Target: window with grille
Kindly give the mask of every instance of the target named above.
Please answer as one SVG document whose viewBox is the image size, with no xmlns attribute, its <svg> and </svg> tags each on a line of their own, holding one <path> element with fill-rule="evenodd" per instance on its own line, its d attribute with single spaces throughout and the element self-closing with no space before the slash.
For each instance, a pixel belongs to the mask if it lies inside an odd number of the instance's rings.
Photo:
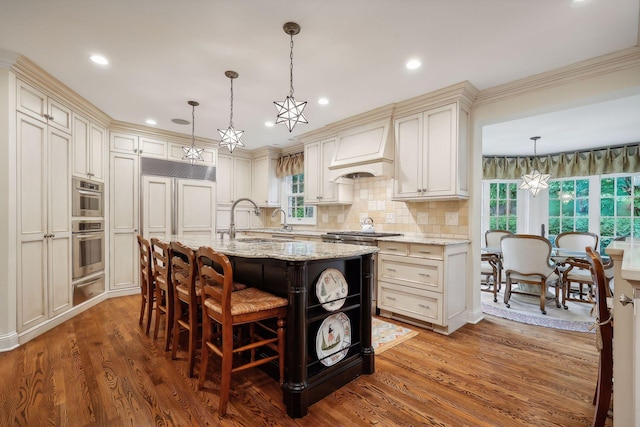
<svg viewBox="0 0 640 427">
<path fill-rule="evenodd" d="M 557 235 L 564 232 L 577 231 L 589 231 L 589 178 L 582 179 L 571 179 L 553 180 L 549 182 L 548 221 L 548 238 L 553 243 Z"/>
<path fill-rule="evenodd" d="M 517 196 L 518 184 L 513 182 L 493 182 L 489 184 L 489 228 L 494 229 L 507 230 L 516 233 L 517 229 Z"/>
<path fill-rule="evenodd" d="M 287 221 L 291 224 L 305 224 L 314 225 L 317 223 L 316 214 L 316 206 L 304 205 L 304 174 L 298 174 L 287 176 L 283 179 L 284 194 L 283 201 L 283 208 L 287 213 Z"/>
</svg>

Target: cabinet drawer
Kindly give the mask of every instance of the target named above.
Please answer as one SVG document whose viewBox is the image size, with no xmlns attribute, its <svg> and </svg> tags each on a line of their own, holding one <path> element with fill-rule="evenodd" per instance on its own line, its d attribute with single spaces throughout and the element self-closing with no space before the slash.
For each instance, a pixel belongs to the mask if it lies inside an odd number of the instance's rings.
<svg viewBox="0 0 640 427">
<path fill-rule="evenodd" d="M 382 281 L 378 281 L 378 299 L 377 303 L 379 308 L 420 320 L 443 326 L 444 326 L 443 305 L 443 295 L 425 290 L 418 290 L 414 288 Z"/>
<path fill-rule="evenodd" d="M 409 247 L 409 256 L 419 257 L 424 258 L 431 258 L 443 260 L 444 247 L 440 245 L 416 244 L 411 244 Z"/>
<path fill-rule="evenodd" d="M 408 244 L 395 242 L 379 241 L 378 245 L 380 252 L 378 253 L 384 253 L 402 255 L 407 255 L 408 251 Z"/>
<path fill-rule="evenodd" d="M 442 261 L 426 259 L 420 259 L 384 254 L 378 257 L 379 261 L 378 276 L 379 280 L 383 280 L 413 287 L 420 289 L 427 289 L 438 292 L 443 292 L 443 265 Z"/>
</svg>

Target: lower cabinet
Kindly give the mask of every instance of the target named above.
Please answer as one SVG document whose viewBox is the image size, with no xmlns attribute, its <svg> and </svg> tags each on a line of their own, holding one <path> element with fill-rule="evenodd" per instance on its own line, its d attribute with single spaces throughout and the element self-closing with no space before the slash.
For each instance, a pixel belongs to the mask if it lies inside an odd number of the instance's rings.
<svg viewBox="0 0 640 427">
<path fill-rule="evenodd" d="M 466 267 L 468 252 L 468 243 L 445 245 L 391 242 L 379 241 L 378 245 L 380 249 L 378 256 L 378 288 L 377 303 L 382 317 L 393 317 L 406 322 L 429 327 L 438 333 L 449 334 L 466 323 Z"/>
</svg>

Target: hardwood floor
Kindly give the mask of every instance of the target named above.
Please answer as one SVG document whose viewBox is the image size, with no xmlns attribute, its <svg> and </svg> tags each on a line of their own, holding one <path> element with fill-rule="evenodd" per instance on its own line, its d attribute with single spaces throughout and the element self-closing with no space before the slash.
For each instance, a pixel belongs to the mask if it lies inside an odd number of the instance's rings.
<svg viewBox="0 0 640 427">
<path fill-rule="evenodd" d="M 486 426 L 590 426 L 594 410 L 592 401 L 597 372 L 597 354 L 593 334 L 555 330 L 489 317 L 478 325 L 467 325 L 448 337 L 427 331 L 377 356 L 375 374 L 361 377 L 310 407 L 310 413 L 302 419 L 287 418 L 278 383 L 256 368 L 234 375 L 227 416 L 221 419 L 216 414 L 219 380 L 216 374 L 220 366 L 218 358 L 211 358 L 209 376 L 202 391 L 196 391 L 196 379 L 187 378 L 186 351 L 179 351 L 177 360 L 171 361 L 169 352 L 163 352 L 163 329 L 155 342 L 145 335 L 138 323 L 139 295 L 107 300 L 11 352 L 0 353 L 0 426 L 152 426 L 220 425 L 337 426 L 367 425 Z"/>
</svg>

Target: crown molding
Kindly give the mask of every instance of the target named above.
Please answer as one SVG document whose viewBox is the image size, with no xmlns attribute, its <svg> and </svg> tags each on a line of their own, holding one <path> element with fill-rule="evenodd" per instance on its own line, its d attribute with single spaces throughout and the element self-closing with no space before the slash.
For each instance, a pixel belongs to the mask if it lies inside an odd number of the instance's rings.
<svg viewBox="0 0 640 427">
<path fill-rule="evenodd" d="M 403 101 L 397 103 L 395 110 L 395 117 L 410 115 L 424 111 L 428 109 L 434 108 L 454 102 L 459 102 L 469 109 L 478 96 L 479 90 L 472 85 L 469 81 L 464 81 L 459 83 Z"/>
<path fill-rule="evenodd" d="M 20 56 L 19 54 L 5 49 L 0 49 L 0 68 L 9 69 L 14 65 Z"/>
<path fill-rule="evenodd" d="M 496 102 L 508 98 L 546 89 L 550 89 L 571 83 L 592 78 L 635 67 L 640 67 L 640 47 L 633 47 L 576 63 L 560 68 L 531 76 L 481 91 L 473 104 L 474 108 L 479 106 Z"/>
<path fill-rule="evenodd" d="M 22 55 L 18 55 L 16 62 L 12 65 L 11 70 L 22 80 L 37 87 L 45 92 L 49 95 L 59 99 L 57 100 L 73 110 L 82 112 L 82 115 L 87 115 L 91 119 L 105 127 L 109 127 L 112 122 L 111 117 L 79 95 L 63 83 L 51 75 L 32 61 Z"/>
</svg>

